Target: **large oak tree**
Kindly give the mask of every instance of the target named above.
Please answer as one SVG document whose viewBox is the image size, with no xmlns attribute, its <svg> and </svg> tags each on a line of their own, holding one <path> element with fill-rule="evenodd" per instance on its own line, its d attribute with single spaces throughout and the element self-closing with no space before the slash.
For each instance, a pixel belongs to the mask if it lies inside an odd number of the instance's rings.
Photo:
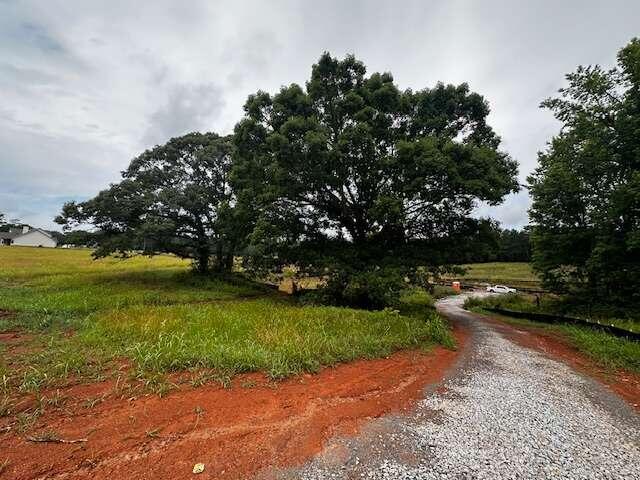
<svg viewBox="0 0 640 480">
<path fill-rule="evenodd" d="M 464 84 L 458 86 L 438 84 L 434 87 L 416 91 L 398 89 L 390 73 L 366 74 L 365 65 L 350 55 L 340 61 L 325 53 L 312 68 L 311 77 L 305 87 L 295 84 L 284 87 L 274 96 L 261 91 L 248 97 L 245 107 L 245 116 L 235 128 L 236 161 L 234 167 L 234 185 L 241 199 L 257 206 L 258 212 L 250 250 L 254 264 L 295 263 L 302 268 L 323 270 L 347 266 L 360 270 L 391 265 L 405 267 L 445 262 L 455 244 L 455 237 L 472 231 L 476 224 L 469 216 L 477 202 L 500 203 L 505 195 L 518 189 L 516 162 L 499 149 L 500 139 L 487 123 L 489 108 L 487 101 Z"/>
<path fill-rule="evenodd" d="M 95 198 L 79 203 L 71 202 L 64 205 L 62 215 L 55 220 L 68 228 L 84 224 L 93 224 L 97 230 L 92 239 L 99 245 L 94 254 L 99 257 L 115 253 L 127 255 L 136 250 L 145 254 L 170 253 L 194 260 L 198 271 L 205 273 L 211 269 L 230 270 L 234 254 L 242 241 L 244 221 L 237 216 L 229 183 L 232 145 L 230 137 L 221 137 L 213 133 L 192 133 L 181 137 L 174 138 L 164 145 L 148 150 L 132 160 L 128 168 L 122 172 L 122 180 L 99 193 Z"/>
</svg>

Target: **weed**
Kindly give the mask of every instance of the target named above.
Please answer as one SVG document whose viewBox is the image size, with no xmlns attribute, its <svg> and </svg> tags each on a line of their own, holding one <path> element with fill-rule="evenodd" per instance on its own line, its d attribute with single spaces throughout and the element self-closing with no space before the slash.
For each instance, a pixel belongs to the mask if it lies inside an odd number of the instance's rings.
<svg viewBox="0 0 640 480">
<path fill-rule="evenodd" d="M 176 385 L 168 381 L 165 375 L 161 373 L 156 373 L 145 371 L 139 371 L 136 376 L 137 379 L 140 383 L 144 390 L 162 397 L 166 395 L 171 390 L 177 387 Z"/>
<path fill-rule="evenodd" d="M 93 408 L 97 405 L 103 402 L 108 395 L 109 394 L 104 394 L 99 396 L 87 398 L 83 403 L 83 407 L 88 409 L 92 409 Z"/>
<path fill-rule="evenodd" d="M 160 433 L 162 429 L 162 427 L 159 427 L 154 429 L 148 430 L 145 432 L 146 436 L 150 438 L 158 438 Z"/>
<path fill-rule="evenodd" d="M 216 382 L 218 382 L 224 389 L 230 388 L 232 380 L 232 373 L 226 372 L 216 372 L 213 377 Z"/>
<path fill-rule="evenodd" d="M 27 371 L 23 372 L 23 378 L 19 388 L 20 391 L 25 392 L 38 392 L 40 389 L 46 382 L 48 376 L 46 372 L 44 372 L 33 366 L 30 366 Z"/>
<path fill-rule="evenodd" d="M 14 404 L 12 400 L 8 395 L 4 395 L 0 401 L 0 417 L 3 417 L 11 415 Z"/>
<path fill-rule="evenodd" d="M 36 409 L 30 412 L 22 412 L 16 415 L 17 427 L 18 431 L 22 433 L 32 428 L 42 413 L 40 409 Z"/>
<path fill-rule="evenodd" d="M 201 407 L 200 406 L 196 406 L 194 410 L 196 417 L 193 429 L 194 431 L 197 427 L 200 419 L 205 414 L 205 410 Z"/>
<path fill-rule="evenodd" d="M 58 408 L 62 406 L 66 403 L 67 397 L 61 394 L 60 390 L 57 389 L 54 395 L 45 399 L 47 405 L 49 406 Z"/>
</svg>

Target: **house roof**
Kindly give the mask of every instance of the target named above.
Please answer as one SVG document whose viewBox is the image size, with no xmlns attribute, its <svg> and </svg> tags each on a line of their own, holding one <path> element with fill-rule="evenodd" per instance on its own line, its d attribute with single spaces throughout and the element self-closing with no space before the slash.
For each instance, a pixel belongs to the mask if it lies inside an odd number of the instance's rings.
<svg viewBox="0 0 640 480">
<path fill-rule="evenodd" d="M 20 230 L 14 229 L 8 232 L 0 232 L 0 239 L 8 239 L 12 240 L 22 236 L 27 235 L 35 231 L 37 231 L 43 234 L 49 238 L 53 239 L 53 236 L 48 232 L 39 228 L 31 228 L 26 232 L 24 233 Z"/>
<path fill-rule="evenodd" d="M 49 232 L 39 228 L 33 228 L 24 234 L 24 235 L 28 234 L 34 231 L 38 231 L 50 238 L 53 239 L 53 237 Z"/>
</svg>

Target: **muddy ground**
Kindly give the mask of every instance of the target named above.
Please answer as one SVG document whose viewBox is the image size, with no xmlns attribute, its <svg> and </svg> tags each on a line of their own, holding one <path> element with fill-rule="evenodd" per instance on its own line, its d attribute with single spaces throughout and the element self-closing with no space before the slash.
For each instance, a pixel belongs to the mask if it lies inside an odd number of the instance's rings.
<svg viewBox="0 0 640 480">
<path fill-rule="evenodd" d="M 385 359 L 359 361 L 325 369 L 318 374 L 297 376 L 284 381 L 273 382 L 261 374 L 239 375 L 228 389 L 211 383 L 197 388 L 182 387 L 161 398 L 156 395 L 126 398 L 115 393 L 118 389 L 114 382 L 72 386 L 46 395 L 62 398 L 60 408 L 49 408 L 28 431 L 21 432 L 15 418 L 5 418 L 0 424 L 1 433 L 0 465 L 5 464 L 2 478 L 26 480 L 39 478 L 152 479 L 156 480 L 182 478 L 190 474 L 195 463 L 205 463 L 208 478 L 229 479 L 244 478 L 267 467 L 283 467 L 297 464 L 319 452 L 327 439 L 333 436 L 354 434 L 365 420 L 410 408 L 414 400 L 420 397 L 425 386 L 439 382 L 456 359 L 458 352 L 438 347 L 427 353 L 414 351 L 397 353 Z M 464 347 L 465 331 L 457 330 L 456 335 L 459 344 Z M 71 443 L 57 443 L 60 439 Z"/>
<path fill-rule="evenodd" d="M 470 342 L 468 327 L 456 322 L 455 334 L 461 349 L 454 351 L 439 347 L 430 352 L 400 352 L 384 359 L 359 361 L 325 369 L 318 374 L 297 376 L 284 381 L 273 382 L 260 373 L 237 376 L 228 388 L 212 383 L 196 388 L 183 385 L 161 398 L 156 395 L 127 396 L 111 381 L 93 384 L 73 385 L 54 393 L 60 400 L 59 405 L 48 408 L 29 428 L 22 430 L 14 415 L 0 419 L 0 478 L 15 479 L 112 479 L 129 478 L 158 480 L 190 477 L 194 463 L 205 463 L 205 478 L 230 479 L 245 478 L 277 469 L 286 469 L 302 464 L 322 451 L 332 438 L 355 436 L 372 419 L 395 413 L 407 412 L 429 391 L 435 389 L 460 361 Z M 565 341 L 535 328 L 513 327 L 497 320 L 485 319 L 507 338 L 523 346 L 537 350 L 599 380 L 638 409 L 640 401 L 640 376 L 621 372 L 606 372 L 575 350 Z M 20 335 L 1 339 L 17 349 Z"/>
</svg>

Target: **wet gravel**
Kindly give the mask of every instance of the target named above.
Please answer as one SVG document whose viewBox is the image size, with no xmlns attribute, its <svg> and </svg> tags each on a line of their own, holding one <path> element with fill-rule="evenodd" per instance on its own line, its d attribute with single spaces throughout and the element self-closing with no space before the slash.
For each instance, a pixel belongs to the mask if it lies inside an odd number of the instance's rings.
<svg viewBox="0 0 640 480">
<path fill-rule="evenodd" d="M 456 370 L 437 391 L 426 392 L 425 397 L 410 415 L 389 416 L 371 421 L 356 438 L 334 439 L 323 453 L 302 468 L 276 473 L 279 478 L 324 479 L 328 478 L 405 479 L 640 479 L 640 417 L 626 403 L 597 383 L 575 372 L 567 366 L 516 344 L 501 336 L 493 327 L 461 309 L 462 298 L 441 301 L 439 308 L 445 314 L 470 328 L 472 345 Z"/>
</svg>

